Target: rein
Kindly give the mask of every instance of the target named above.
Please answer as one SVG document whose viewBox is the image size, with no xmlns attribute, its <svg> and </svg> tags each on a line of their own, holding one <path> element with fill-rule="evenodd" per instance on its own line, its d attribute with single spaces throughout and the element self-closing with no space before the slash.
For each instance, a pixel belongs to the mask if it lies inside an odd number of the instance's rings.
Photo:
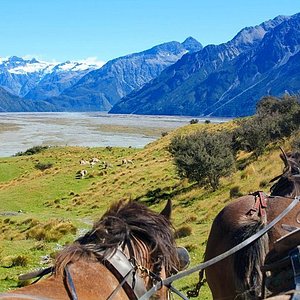
<svg viewBox="0 0 300 300">
<path fill-rule="evenodd" d="M 253 242 L 258 239 L 267 232 L 277 223 L 293 209 L 300 201 L 300 196 L 296 196 L 286 209 L 284 209 L 281 213 L 262 229 L 256 233 L 239 244 L 219 255 L 188 270 L 180 272 L 167 278 L 163 280 L 159 283 L 155 285 L 142 296 L 138 300 L 147 300 L 157 291 L 164 285 L 170 288 L 171 284 L 175 281 L 187 276 L 193 273 L 204 269 L 226 258 L 247 246 Z M 186 298 L 181 297 L 185 300 Z"/>
</svg>

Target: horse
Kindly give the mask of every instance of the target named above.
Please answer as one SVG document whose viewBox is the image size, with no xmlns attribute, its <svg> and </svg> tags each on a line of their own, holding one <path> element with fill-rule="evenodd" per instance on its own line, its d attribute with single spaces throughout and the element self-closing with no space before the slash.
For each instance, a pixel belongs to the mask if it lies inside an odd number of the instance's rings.
<svg viewBox="0 0 300 300">
<path fill-rule="evenodd" d="M 271 180 L 273 184 L 270 190 L 270 195 L 266 196 L 263 192 L 258 192 L 240 197 L 230 203 L 221 210 L 214 220 L 208 238 L 204 258 L 207 261 L 221 254 L 239 244 L 263 228 L 268 224 L 286 208 L 293 201 L 295 197 L 300 195 L 300 152 L 294 152 L 284 153 L 284 150 L 280 156 L 284 163 L 283 173 Z M 205 269 L 206 279 L 212 293 L 213 299 L 257 299 L 261 296 L 262 276 L 261 267 L 263 264 L 266 254 L 272 249 L 274 241 L 285 235 L 288 231 L 298 227 L 300 222 L 300 205 L 299 203 L 266 234 L 246 247 L 213 265 Z"/>
<path fill-rule="evenodd" d="M 108 299 L 116 300 L 137 299 L 155 284 L 171 274 L 179 271 L 180 263 L 174 237 L 174 231 L 170 221 L 171 207 L 170 199 L 161 213 L 154 212 L 142 204 L 132 200 L 133 201 L 120 201 L 114 204 L 110 208 L 93 226 L 91 230 L 61 251 L 57 256 L 50 276 L 33 284 L 4 293 L 0 294 L 0 299 L 28 299 L 41 300 L 58 299 L 62 300 L 69 299 L 87 299 L 91 300 Z M 169 300 L 169 289 L 163 286 L 156 294 L 157 299 Z"/>
</svg>

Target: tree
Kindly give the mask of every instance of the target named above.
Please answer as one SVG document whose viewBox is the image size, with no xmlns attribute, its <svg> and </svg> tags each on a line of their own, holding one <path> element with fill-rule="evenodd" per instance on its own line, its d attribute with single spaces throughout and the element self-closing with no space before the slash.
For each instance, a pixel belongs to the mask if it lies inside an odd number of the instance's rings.
<svg viewBox="0 0 300 300">
<path fill-rule="evenodd" d="M 245 120 L 241 125 L 234 130 L 233 135 L 233 148 L 236 152 L 240 150 L 251 152 L 257 157 L 263 153 L 265 148 L 270 141 L 271 129 L 274 133 L 277 130 L 273 127 L 277 123 L 268 122 L 267 118 L 260 118 L 254 117 Z"/>
<path fill-rule="evenodd" d="M 236 151 L 240 150 L 253 151 L 254 155 L 257 157 L 263 153 L 268 144 L 275 141 L 289 136 L 294 132 L 299 129 L 300 121 L 300 106 L 299 99 L 294 96 L 286 95 L 280 98 L 269 96 L 264 97 L 258 102 L 257 107 L 256 115 L 241 122 L 239 127 L 234 130 L 233 135 L 233 149 Z"/>
<path fill-rule="evenodd" d="M 234 167 L 234 157 L 230 147 L 231 137 L 228 133 L 221 132 L 213 133 L 206 131 L 200 131 L 196 133 L 188 136 L 177 136 L 172 139 L 169 148 L 170 153 L 173 155 L 178 174 L 182 178 L 187 178 L 191 181 L 195 181 L 200 184 L 208 184 L 215 190 L 218 188 L 220 179 L 223 176 L 229 175 L 232 171 Z"/>
</svg>

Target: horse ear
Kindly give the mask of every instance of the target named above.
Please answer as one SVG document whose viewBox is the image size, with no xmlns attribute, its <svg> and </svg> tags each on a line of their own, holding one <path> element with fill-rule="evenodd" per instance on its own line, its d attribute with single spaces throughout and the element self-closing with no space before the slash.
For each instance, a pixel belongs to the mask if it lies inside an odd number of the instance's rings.
<svg viewBox="0 0 300 300">
<path fill-rule="evenodd" d="M 286 170 L 287 169 L 290 168 L 290 164 L 288 160 L 288 158 L 285 152 L 280 145 L 280 149 L 282 153 L 280 156 L 283 161 L 285 165 Z"/>
<path fill-rule="evenodd" d="M 160 213 L 160 214 L 164 216 L 169 220 L 171 216 L 172 208 L 172 203 L 170 199 L 169 200 L 168 198 L 167 203 L 165 207 Z"/>
</svg>

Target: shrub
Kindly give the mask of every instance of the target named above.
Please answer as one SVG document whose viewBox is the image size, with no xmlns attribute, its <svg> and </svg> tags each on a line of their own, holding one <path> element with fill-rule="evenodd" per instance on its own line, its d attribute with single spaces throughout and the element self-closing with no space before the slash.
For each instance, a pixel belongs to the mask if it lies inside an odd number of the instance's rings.
<svg viewBox="0 0 300 300">
<path fill-rule="evenodd" d="M 68 234 L 75 234 L 77 229 L 72 223 L 68 221 L 64 222 L 60 222 L 57 220 L 53 220 L 43 224 L 39 224 L 29 229 L 26 233 L 26 238 L 29 239 L 35 239 L 38 241 L 56 242 L 57 241 L 65 235 Z"/>
<path fill-rule="evenodd" d="M 192 232 L 192 228 L 189 226 L 185 226 L 187 225 L 183 226 L 179 228 L 175 231 L 175 237 L 177 238 L 181 238 L 185 237 L 190 236 Z"/>
<path fill-rule="evenodd" d="M 293 150 L 296 151 L 300 151 L 300 129 L 299 131 L 294 134 L 296 135 L 294 135 L 291 143 L 292 147 Z"/>
<path fill-rule="evenodd" d="M 231 188 L 230 191 L 230 198 L 233 198 L 242 196 L 242 193 L 240 192 L 240 188 L 239 186 L 235 186 Z"/>
<path fill-rule="evenodd" d="M 264 97 L 257 103 L 256 114 L 254 117 L 243 120 L 233 134 L 233 142 L 232 146 L 235 151 L 242 150 L 253 152 L 257 157 L 263 153 L 266 146 L 270 143 L 283 138 L 288 137 L 294 132 L 299 129 L 300 123 L 300 106 L 299 99 L 296 97 L 286 95 L 280 98 L 270 97 Z"/>
<path fill-rule="evenodd" d="M 199 120 L 197 119 L 191 119 L 190 122 L 190 124 L 195 124 L 199 123 Z"/>
<path fill-rule="evenodd" d="M 33 155 L 41 152 L 49 148 L 49 146 L 35 146 L 31 148 L 30 148 L 23 152 L 19 152 L 14 155 L 16 156 L 20 156 Z"/>
<path fill-rule="evenodd" d="M 40 170 L 43 171 L 52 167 L 54 165 L 51 163 L 40 163 L 40 162 L 36 164 L 35 167 L 35 168 Z"/>
<path fill-rule="evenodd" d="M 220 178 L 230 174 L 234 168 L 234 164 L 235 162 L 233 154 L 230 147 L 231 137 L 227 132 L 221 132 L 212 134 L 206 131 L 200 131 L 196 133 L 188 136 L 177 136 L 171 140 L 169 148 L 170 153 L 173 155 L 178 175 L 182 178 L 187 178 L 191 181 L 195 181 L 201 184 L 209 184 L 215 191 L 218 187 Z"/>
<path fill-rule="evenodd" d="M 262 188 L 266 188 L 268 186 L 269 182 L 268 180 L 263 180 L 259 183 L 259 187 Z"/>
<path fill-rule="evenodd" d="M 28 258 L 26 256 L 22 255 L 18 255 L 18 256 L 12 258 L 11 261 L 11 265 L 12 267 L 17 266 L 23 266 L 21 267 L 27 266 L 28 262 Z"/>
</svg>

